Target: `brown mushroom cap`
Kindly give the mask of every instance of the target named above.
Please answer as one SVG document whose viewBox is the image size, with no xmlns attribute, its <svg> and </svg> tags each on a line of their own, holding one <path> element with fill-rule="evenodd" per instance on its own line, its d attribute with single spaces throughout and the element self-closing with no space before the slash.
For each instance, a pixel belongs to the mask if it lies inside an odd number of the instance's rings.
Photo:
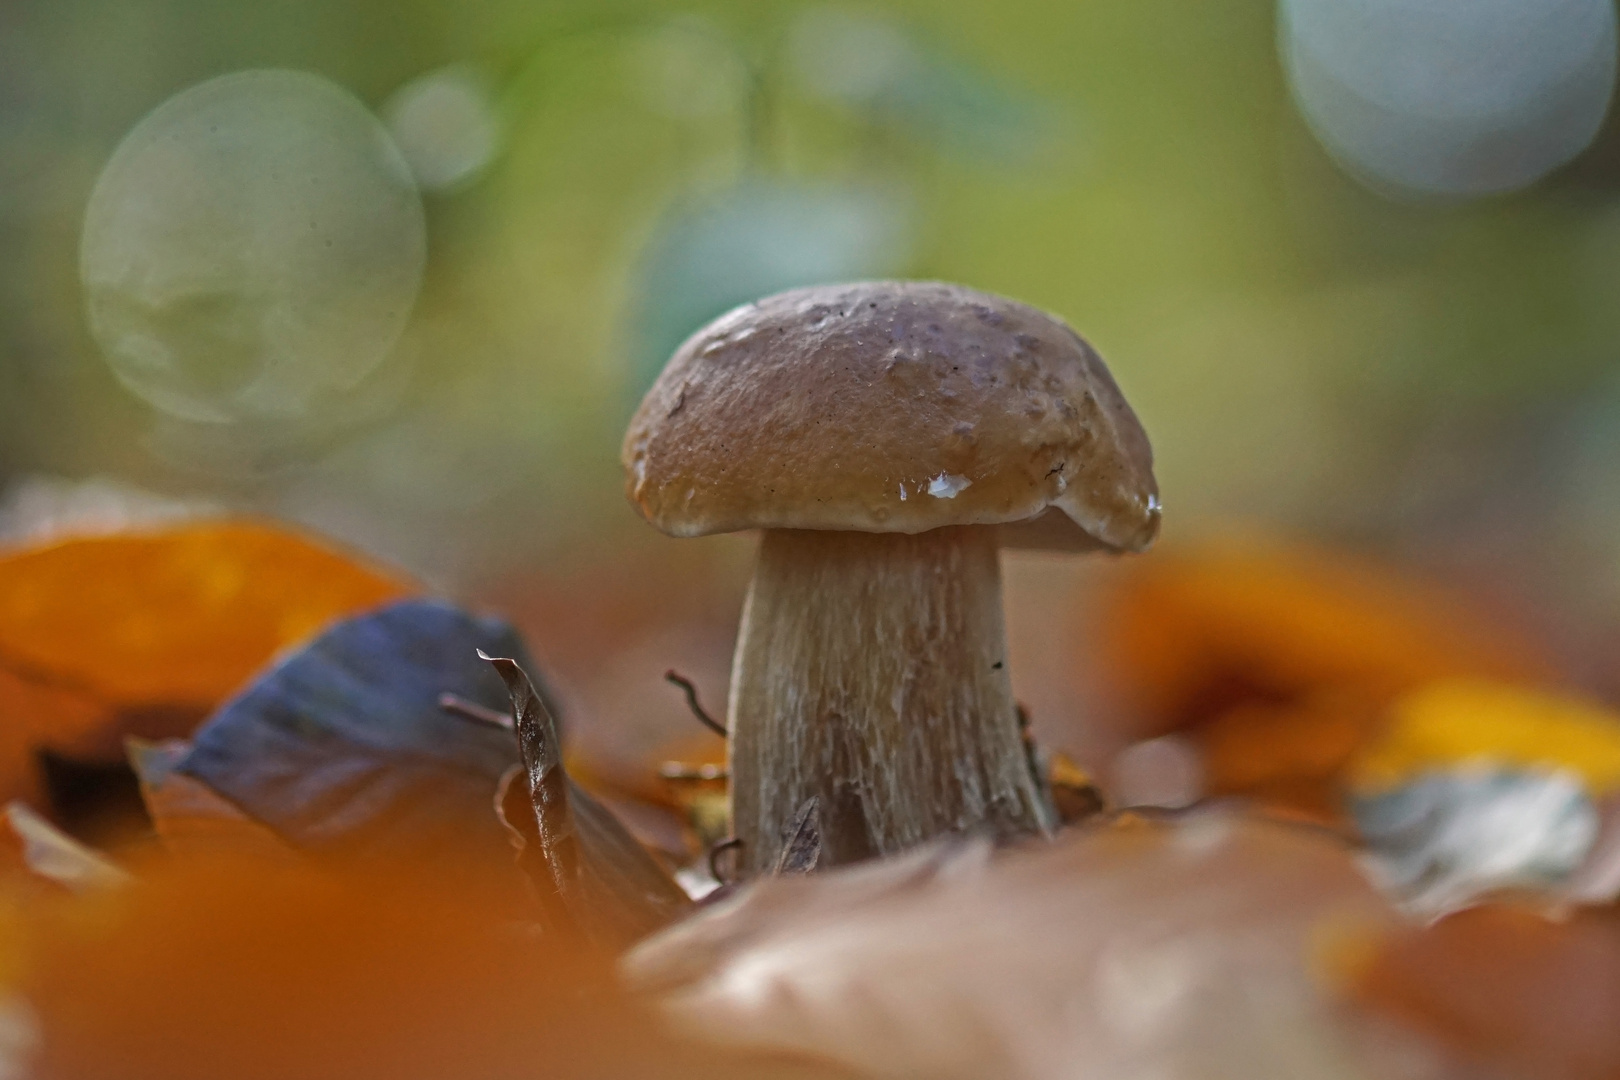
<svg viewBox="0 0 1620 1080">
<path fill-rule="evenodd" d="M 1063 322 L 1026 305 L 946 283 L 872 282 L 791 290 L 733 310 L 696 333 L 679 348 L 646 396 L 629 427 L 622 450 L 630 498 L 649 521 L 672 536 L 694 536 L 755 528 L 915 533 L 953 524 L 1022 525 L 1006 539 L 1034 546 L 1144 550 L 1158 533 L 1159 507 L 1148 438 L 1096 352 Z"/>
</svg>

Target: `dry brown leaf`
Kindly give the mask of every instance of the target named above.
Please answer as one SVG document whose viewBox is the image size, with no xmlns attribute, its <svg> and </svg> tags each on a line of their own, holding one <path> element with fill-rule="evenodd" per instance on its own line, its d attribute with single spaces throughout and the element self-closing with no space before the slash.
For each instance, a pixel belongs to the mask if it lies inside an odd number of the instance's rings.
<svg viewBox="0 0 1620 1080">
<path fill-rule="evenodd" d="M 509 658 L 491 657 L 479 651 L 507 685 L 526 784 L 507 774 L 495 799 L 502 820 L 520 845 L 520 862 L 527 872 L 547 927 L 578 926 L 592 939 L 622 945 L 659 929 L 689 911 L 691 902 L 679 885 L 608 809 L 583 790 L 566 772 L 554 717 L 520 664 Z M 527 794 L 529 806 L 520 805 Z"/>
<path fill-rule="evenodd" d="M 1455 914 L 1429 927 L 1366 944 L 1349 974 L 1350 994 L 1370 1009 L 1433 1034 L 1470 1059 L 1489 1064 L 1493 1075 L 1536 1080 L 1609 1080 L 1620 1075 L 1620 918 L 1612 909 L 1587 911 L 1565 922 L 1554 921 L 1531 909 L 1489 904 Z"/>
<path fill-rule="evenodd" d="M 1000 1078 L 1007 1080 L 1133 1080 L 1138 1077 L 1367 1080 L 1431 1076 L 1342 1018 L 1316 989 L 1307 961 L 1311 939 L 1325 923 L 1386 920 L 1394 916 L 1358 873 L 1348 848 L 1316 832 L 1225 815 L 1201 814 L 1169 827 L 1142 823 L 1067 832 L 1052 844 L 997 855 L 983 842 L 965 842 L 804 878 L 775 878 L 758 882 L 632 950 L 624 966 L 632 982 L 653 993 L 677 1028 L 720 1044 L 811 1053 L 879 1077 Z"/>
</svg>

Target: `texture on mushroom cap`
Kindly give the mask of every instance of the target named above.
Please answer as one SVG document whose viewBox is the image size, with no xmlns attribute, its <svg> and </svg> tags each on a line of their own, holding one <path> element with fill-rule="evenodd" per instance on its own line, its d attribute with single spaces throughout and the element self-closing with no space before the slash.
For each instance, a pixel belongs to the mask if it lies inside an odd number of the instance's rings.
<svg viewBox="0 0 1620 1080">
<path fill-rule="evenodd" d="M 1027 546 L 1146 549 L 1159 531 L 1159 505 L 1148 438 L 1097 354 L 1066 323 L 1026 305 L 947 283 L 887 281 L 797 289 L 745 305 L 714 321 L 682 344 L 647 395 L 628 429 L 622 451 L 630 498 L 653 525 L 674 536 L 693 536 L 755 528 L 917 533 L 947 525 L 1017 525 L 1006 541 Z"/>
</svg>

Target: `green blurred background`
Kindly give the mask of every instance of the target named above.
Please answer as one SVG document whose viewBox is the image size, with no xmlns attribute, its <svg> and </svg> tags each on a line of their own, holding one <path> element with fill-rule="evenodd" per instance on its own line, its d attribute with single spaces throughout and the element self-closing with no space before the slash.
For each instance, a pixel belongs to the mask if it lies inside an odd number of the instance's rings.
<svg viewBox="0 0 1620 1080">
<path fill-rule="evenodd" d="M 1277 5 L 1269 0 L 939 0 L 830 6 L 762 0 L 706 3 L 311 2 L 228 4 L 186 0 L 8 0 L 0 9 L 0 481 L 38 502 L 87 477 L 298 521 L 399 563 L 455 593 L 516 612 L 588 706 L 618 715 L 665 714 L 628 690 L 684 663 L 716 699 L 749 557 L 747 538 L 679 542 L 658 537 L 625 504 L 616 452 L 626 418 L 667 354 L 691 329 L 740 301 L 798 283 L 878 276 L 948 278 L 1060 313 L 1101 350 L 1154 441 L 1169 543 L 1238 524 L 1344 544 L 1442 577 L 1549 637 L 1588 687 L 1620 690 L 1608 661 L 1620 593 L 1620 129 L 1604 116 L 1613 82 L 1613 11 L 1608 1 L 1510 0 Z M 215 76 L 257 67 L 311 71 L 351 93 L 385 123 L 419 180 L 428 241 L 421 290 L 402 333 L 352 385 L 301 415 L 189 420 L 131 393 L 90 330 L 79 258 L 87 201 L 101 171 L 130 129 L 174 94 Z M 1069 663 L 1052 582 L 1082 580 L 1080 561 L 1033 558 L 1008 567 L 1016 668 L 1046 713 L 1063 713 L 1065 694 L 1030 682 Z M 1435 102 L 1454 70 L 1489 70 L 1496 100 Z M 1439 41 L 1460 52 L 1425 57 L 1418 46 Z"/>
</svg>

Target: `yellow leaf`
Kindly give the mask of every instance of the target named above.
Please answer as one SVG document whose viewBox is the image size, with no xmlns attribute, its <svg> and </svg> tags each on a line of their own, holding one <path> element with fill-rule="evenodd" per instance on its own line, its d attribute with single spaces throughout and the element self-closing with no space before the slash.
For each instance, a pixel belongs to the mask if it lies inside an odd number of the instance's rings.
<svg viewBox="0 0 1620 1080">
<path fill-rule="evenodd" d="M 1479 680 L 1448 680 L 1431 683 L 1394 701 L 1387 727 L 1359 754 L 1350 771 L 1351 788 L 1365 794 L 1393 788 L 1424 772 L 1474 766 L 1560 770 L 1578 775 L 1595 797 L 1620 789 L 1620 715 L 1593 702 L 1522 687 Z"/>
</svg>

